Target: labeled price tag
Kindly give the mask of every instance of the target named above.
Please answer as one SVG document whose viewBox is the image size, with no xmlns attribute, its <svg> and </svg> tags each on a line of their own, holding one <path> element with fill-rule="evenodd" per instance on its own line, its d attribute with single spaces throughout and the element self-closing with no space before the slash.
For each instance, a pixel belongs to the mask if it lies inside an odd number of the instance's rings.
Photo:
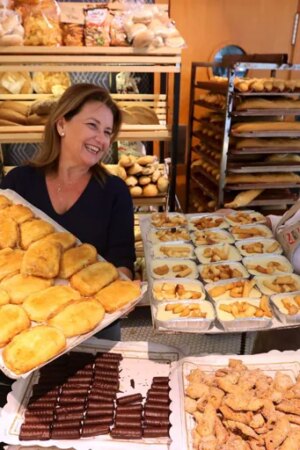
<svg viewBox="0 0 300 450">
<path fill-rule="evenodd" d="M 84 24 L 84 12 L 83 5 L 81 4 L 74 4 L 62 3 L 60 4 L 61 12 L 61 22 L 64 23 Z"/>
</svg>

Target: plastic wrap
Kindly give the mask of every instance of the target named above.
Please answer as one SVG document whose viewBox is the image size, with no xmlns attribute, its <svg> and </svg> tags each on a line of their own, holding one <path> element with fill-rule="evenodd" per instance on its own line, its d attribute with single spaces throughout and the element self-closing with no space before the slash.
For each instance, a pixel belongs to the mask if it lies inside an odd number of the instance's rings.
<svg viewBox="0 0 300 450">
<path fill-rule="evenodd" d="M 107 8 L 103 7 L 104 8 L 91 8 L 85 10 L 85 28 L 84 26 L 85 44 L 87 46 L 102 46 L 106 47 L 110 45 L 110 25 L 112 17 L 109 12 Z"/>
<path fill-rule="evenodd" d="M 14 46 L 23 45 L 24 41 L 24 29 L 21 23 L 21 18 L 18 12 L 3 8 L 4 9 L 0 9 L 0 46 Z"/>
</svg>

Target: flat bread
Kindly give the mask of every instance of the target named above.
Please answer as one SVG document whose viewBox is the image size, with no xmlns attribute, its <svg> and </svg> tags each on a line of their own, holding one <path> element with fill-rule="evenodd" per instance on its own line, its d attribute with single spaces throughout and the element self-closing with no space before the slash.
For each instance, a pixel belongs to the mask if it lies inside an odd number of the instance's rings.
<svg viewBox="0 0 300 450">
<path fill-rule="evenodd" d="M 0 209 L 6 208 L 6 207 L 11 205 L 12 203 L 12 201 L 5 196 L 4 195 L 0 195 Z"/>
<path fill-rule="evenodd" d="M 43 237 L 43 242 L 55 242 L 60 244 L 63 250 L 64 251 L 65 251 L 72 247 L 76 244 L 76 237 L 72 234 L 69 232 L 55 232 L 51 234 L 50 234 L 44 238 Z"/>
<path fill-rule="evenodd" d="M 23 223 L 24 222 L 33 218 L 34 214 L 32 210 L 26 206 L 21 204 L 14 204 L 12 205 L 7 207 L 3 210 L 0 210 L 0 219 L 3 217 L 9 217 L 14 220 L 19 224 Z"/>
<path fill-rule="evenodd" d="M 232 131 L 239 133 L 245 132 L 266 131 L 300 131 L 300 122 L 276 121 L 278 122 L 251 122 L 247 123 L 245 122 L 241 123 L 237 123 L 232 126 Z"/>
<path fill-rule="evenodd" d="M 135 299 L 137 299 L 141 294 L 140 286 L 135 282 L 127 280 L 116 280 L 108 286 L 99 291 L 95 296 L 95 297 L 103 306 L 106 312 L 111 313 L 115 311 L 120 309 Z"/>
<path fill-rule="evenodd" d="M 0 321 L 1 325 L 0 330 L 0 347 L 5 346 L 15 336 L 24 330 L 28 329 L 31 324 L 30 320 L 27 314 L 21 306 L 8 304 L 0 307 Z"/>
<path fill-rule="evenodd" d="M 70 286 L 56 285 L 32 294 L 28 296 L 25 300 L 22 305 L 24 309 L 27 313 L 31 320 L 38 322 L 42 322 L 46 321 L 59 312 L 63 308 L 75 300 L 79 300 L 81 297 L 78 291 L 74 290 Z"/>
<path fill-rule="evenodd" d="M 300 177 L 298 174 L 290 172 L 291 173 L 281 173 L 265 173 L 261 174 L 259 173 L 237 174 L 231 174 L 226 177 L 226 182 L 229 183 L 277 183 L 300 182 Z"/>
<path fill-rule="evenodd" d="M 27 221 L 20 225 L 20 246 L 26 251 L 32 243 L 41 239 L 55 231 L 55 229 L 53 225 L 46 221 L 41 219 L 34 218 L 34 219 Z"/>
<path fill-rule="evenodd" d="M 13 276 L 2 281 L 0 285 L 0 288 L 3 288 L 8 294 L 10 298 L 10 302 L 14 304 L 22 304 L 25 298 L 29 295 L 35 292 L 39 292 L 41 290 L 51 286 L 53 284 L 53 280 L 48 280 L 32 276 L 25 276 L 18 274 Z"/>
<path fill-rule="evenodd" d="M 2 217 L 4 216 L 0 217 L 0 248 L 13 248 L 17 246 L 19 239 L 19 230 L 18 225 L 16 221 L 9 217 Z M 5 212 L 5 209 L 1 210 Z"/>
<path fill-rule="evenodd" d="M 18 249 L 14 249 L 8 248 L 0 250 L 0 281 L 7 277 L 14 275 L 20 272 L 22 262 L 25 252 Z"/>
<path fill-rule="evenodd" d="M 63 351 L 66 346 L 66 340 L 64 334 L 58 329 L 45 325 L 41 325 L 29 329 L 22 332 L 13 338 L 11 342 L 3 349 L 3 360 L 7 367 L 17 375 L 23 374 L 43 364 Z"/>
<path fill-rule="evenodd" d="M 118 272 L 114 265 L 108 262 L 104 261 L 99 261 L 81 270 L 71 277 L 70 282 L 71 286 L 76 289 L 84 296 L 91 296 L 97 293 L 98 291 L 118 278 L 119 276 Z"/>
<path fill-rule="evenodd" d="M 60 278 L 66 279 L 70 277 L 77 272 L 90 264 L 94 263 L 97 259 L 97 251 L 95 247 L 89 244 L 83 244 L 76 247 L 70 249 L 64 252 L 61 259 L 61 263 L 59 275 Z"/>
<path fill-rule="evenodd" d="M 59 270 L 60 266 L 60 262 L 62 251 L 60 244 L 52 242 L 46 242 L 38 241 L 33 243 L 25 253 L 22 263 L 21 268 L 21 274 L 25 276 L 30 275 L 43 278 L 50 279 L 57 277 Z"/>
<path fill-rule="evenodd" d="M 48 324 L 61 330 L 66 337 L 70 337 L 87 333 L 95 328 L 102 320 L 105 314 L 105 311 L 102 305 L 95 299 L 91 298 L 86 300 L 84 299 L 76 301 L 66 307 L 60 312 L 48 321 Z"/>
</svg>

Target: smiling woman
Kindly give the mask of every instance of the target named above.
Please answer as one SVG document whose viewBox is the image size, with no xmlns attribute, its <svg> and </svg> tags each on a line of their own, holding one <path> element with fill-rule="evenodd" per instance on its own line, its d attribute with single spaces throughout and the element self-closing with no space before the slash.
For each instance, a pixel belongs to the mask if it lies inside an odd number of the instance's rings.
<svg viewBox="0 0 300 450">
<path fill-rule="evenodd" d="M 83 83 L 69 87 L 62 96 L 50 115 L 45 128 L 44 140 L 40 153 L 25 166 L 12 169 L 2 181 L 1 188 L 9 188 L 17 192 L 33 205 L 40 209 L 82 241 L 94 245 L 100 255 L 113 264 L 127 276 L 132 277 L 135 256 L 134 245 L 134 222 L 132 201 L 128 188 L 122 179 L 107 173 L 100 163 L 118 134 L 121 124 L 121 112 L 105 89 L 92 84 Z M 120 338 L 119 328 L 117 334 L 112 333 L 111 338 Z"/>
</svg>

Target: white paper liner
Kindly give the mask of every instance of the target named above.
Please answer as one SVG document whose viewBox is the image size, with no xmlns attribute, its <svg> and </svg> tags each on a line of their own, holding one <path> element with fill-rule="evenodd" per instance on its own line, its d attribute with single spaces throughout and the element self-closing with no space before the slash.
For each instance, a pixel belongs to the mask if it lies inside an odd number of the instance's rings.
<svg viewBox="0 0 300 450">
<path fill-rule="evenodd" d="M 184 214 L 175 212 L 169 212 L 165 213 L 152 213 L 151 216 L 151 226 L 157 228 L 170 228 L 186 226 L 187 224 L 187 219 L 186 219 Z M 153 217 L 157 216 L 158 215 L 166 215 L 168 219 L 169 217 L 174 220 L 175 218 L 174 224 L 170 225 L 163 224 L 159 226 L 154 222 L 153 221 Z M 177 224 L 176 221 L 177 217 L 179 219 Z"/>
<path fill-rule="evenodd" d="M 153 244 L 159 243 L 162 244 L 169 242 L 176 242 L 180 241 L 189 242 L 190 240 L 190 234 L 187 229 L 188 228 L 180 227 L 176 227 L 172 233 L 170 229 L 160 229 L 152 227 L 150 227 L 148 233 L 148 240 Z M 162 232 L 164 237 L 162 240 L 160 237 Z"/>
<path fill-rule="evenodd" d="M 164 258 L 168 257 L 172 258 L 176 258 L 183 259 L 181 258 L 195 259 L 194 248 L 194 246 L 184 241 L 178 241 L 176 242 L 169 242 L 157 244 L 154 244 L 151 250 L 151 252 L 154 258 Z M 185 252 L 185 256 L 169 256 L 164 253 L 160 248 L 165 247 L 172 251 L 173 248 L 175 252 L 177 247 L 184 248 Z"/>
<path fill-rule="evenodd" d="M 150 270 L 150 274 L 153 278 L 157 279 L 161 279 L 167 277 L 172 278 L 176 278 L 180 279 L 189 278 L 196 279 L 199 275 L 196 263 L 192 260 L 180 258 L 176 259 L 166 258 L 162 259 L 153 259 L 151 263 Z M 180 272 L 174 272 L 172 267 L 181 266 L 181 265 L 185 266 L 192 271 L 184 277 L 180 276 Z M 168 266 L 168 273 L 163 275 L 155 273 L 155 269 L 163 266 Z M 181 272 L 184 270 L 183 268 Z"/>
<path fill-rule="evenodd" d="M 97 339 L 93 338 L 78 347 L 76 351 L 92 352 L 107 351 L 122 353 L 123 357 L 120 374 L 120 391 L 117 396 L 131 395 L 140 392 L 144 398 L 154 376 L 168 376 L 173 363 L 179 360 L 182 355 L 179 349 L 150 342 L 117 342 Z M 0 441 L 12 445 L 21 445 L 25 446 L 38 445 L 44 447 L 55 446 L 65 449 L 70 447 L 80 450 L 97 450 L 104 447 L 108 450 L 123 450 L 126 442 L 131 450 L 142 450 L 148 448 L 159 450 L 168 450 L 169 438 L 144 438 L 140 440 L 121 440 L 113 439 L 108 435 L 104 435 L 74 440 L 23 441 L 19 440 L 18 436 L 23 417 L 26 404 L 23 400 L 27 400 L 30 396 L 30 389 L 32 385 L 38 378 L 38 370 L 25 379 L 20 379 L 12 384 L 12 390 L 8 396 L 7 403 L 2 411 L 0 425 Z M 130 379 L 135 380 L 135 388 L 131 387 Z"/>
<path fill-rule="evenodd" d="M 276 351 L 255 355 L 220 355 L 216 354 L 199 357 L 188 357 L 181 360 L 173 366 L 171 373 L 170 385 L 171 411 L 170 420 L 171 424 L 170 435 L 171 439 L 170 450 L 192 450 L 193 446 L 191 432 L 194 425 L 192 416 L 184 411 L 184 391 L 187 386 L 186 376 L 194 369 L 200 366 L 202 370 L 208 373 L 212 373 L 221 368 L 228 366 L 228 362 L 230 358 L 242 360 L 247 366 L 251 370 L 259 368 L 272 377 L 279 371 L 283 372 L 290 375 L 294 381 L 300 372 L 300 350 L 295 351 L 290 351 L 282 352 Z"/>
<path fill-rule="evenodd" d="M 271 282 L 275 279 L 279 277 L 288 276 L 294 279 L 296 283 L 296 289 L 294 290 L 300 290 L 300 277 L 299 275 L 287 273 L 288 274 L 271 275 L 259 276 L 255 276 L 254 278 L 258 287 L 262 293 L 269 296 L 278 293 L 264 285 L 264 281 L 271 281 Z"/>
<path fill-rule="evenodd" d="M 188 298 L 170 298 L 158 299 L 154 291 L 154 287 L 162 285 L 164 283 L 172 283 L 172 285 L 176 285 L 180 284 L 183 285 L 186 290 L 195 290 L 200 293 L 201 293 L 201 297 L 195 300 L 204 300 L 206 295 L 206 293 L 203 285 L 201 281 L 197 280 L 190 279 L 186 279 L 170 278 L 171 279 L 155 280 L 153 281 L 152 286 L 152 297 L 154 301 L 158 304 L 162 303 L 160 302 L 173 301 L 180 302 L 184 300 L 192 300 Z"/>
<path fill-rule="evenodd" d="M 123 308 L 111 314 L 106 313 L 100 324 L 91 331 L 82 335 L 66 339 L 67 342 L 66 349 L 48 361 L 19 376 L 9 369 L 5 364 L 2 357 L 3 347 L 0 351 L 0 368 L 5 374 L 7 376 L 14 379 L 27 377 L 30 373 L 40 367 L 42 367 L 81 343 L 103 329 L 128 312 L 138 303 L 143 296 L 146 290 L 145 285 L 142 288 L 141 296 L 135 299 Z M 33 211 L 36 216 L 45 220 L 53 225 L 57 231 L 67 231 L 47 215 L 39 209 L 33 206 L 17 193 L 9 189 L 3 190 L 0 189 L 0 194 L 4 195 L 15 203 L 21 203 L 29 207 Z M 67 280 L 62 280 L 57 278 L 54 284 L 67 284 Z M 101 256 L 97 256 L 99 260 L 104 260 Z M 127 278 L 121 274 L 119 278 Z M 31 326 L 35 326 L 34 321 Z M 80 240 L 76 241 L 80 244 Z"/>
</svg>

